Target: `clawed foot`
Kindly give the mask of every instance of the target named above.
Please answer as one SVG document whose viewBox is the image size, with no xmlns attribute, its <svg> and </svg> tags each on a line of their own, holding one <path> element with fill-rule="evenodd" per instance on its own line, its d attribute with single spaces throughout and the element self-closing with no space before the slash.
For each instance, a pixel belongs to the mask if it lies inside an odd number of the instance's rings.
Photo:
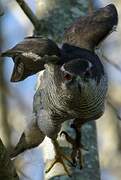
<svg viewBox="0 0 121 180">
<path fill-rule="evenodd" d="M 82 151 L 80 150 L 84 150 L 87 151 L 87 149 L 85 149 L 81 143 L 81 135 L 80 128 L 76 127 L 75 124 L 72 124 L 71 127 L 75 130 L 76 134 L 76 136 L 74 140 L 71 136 L 69 136 L 67 132 L 63 131 L 62 131 L 60 135 L 64 134 L 66 139 L 72 146 L 72 150 L 71 157 L 74 165 L 76 166 L 78 161 L 79 165 L 79 166 L 81 170 L 84 166 L 84 161 L 82 155 Z"/>
<path fill-rule="evenodd" d="M 70 159 L 66 156 L 64 154 L 61 150 L 57 141 L 58 140 L 52 140 L 52 142 L 54 146 L 56 155 L 55 154 L 55 159 L 54 160 L 50 166 L 46 171 L 47 174 L 53 167 L 56 163 L 61 163 L 64 169 L 67 174 L 67 175 L 71 177 L 70 173 L 67 167 L 67 166 L 64 161 L 65 160 L 71 164 L 72 165 L 73 165 Z"/>
</svg>

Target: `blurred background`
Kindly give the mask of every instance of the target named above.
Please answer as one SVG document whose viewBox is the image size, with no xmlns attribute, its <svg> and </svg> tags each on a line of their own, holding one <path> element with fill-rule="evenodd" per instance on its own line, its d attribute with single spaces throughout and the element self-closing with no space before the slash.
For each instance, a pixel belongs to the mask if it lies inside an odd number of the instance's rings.
<svg viewBox="0 0 121 180">
<path fill-rule="evenodd" d="M 109 81 L 109 87 L 105 113 L 101 119 L 97 121 L 98 139 L 99 153 L 101 169 L 101 180 L 121 180 L 121 121 L 118 119 L 121 119 L 121 51 L 121 0 L 94 0 L 96 1 L 91 1 L 94 8 L 102 7 L 110 3 L 114 3 L 117 7 L 119 18 L 119 23 L 117 29 L 111 34 L 107 38 L 101 45 L 99 50 L 97 52 L 101 57 L 108 75 Z M 11 58 L 7 58 L 3 61 L 2 59 L 0 62 L 0 136 L 5 145 L 9 148 L 17 143 L 22 131 L 26 126 L 26 116 L 28 120 L 28 114 L 30 114 L 32 110 L 32 106 L 33 96 L 34 95 L 37 77 L 36 75 L 32 76 L 21 82 L 17 83 L 10 83 L 10 79 L 13 67 L 13 62 Z M 16 0 L 0 0 L 0 14 L 4 12 L 4 15 L 0 17 L 0 50 L 3 51 L 14 46 L 17 43 L 21 41 L 24 37 L 29 36 L 33 34 L 33 27 L 31 23 L 15 1 Z M 43 179 L 43 167 L 44 169 L 42 154 L 38 148 L 31 150 L 24 160 L 19 161 L 19 157 L 15 162 L 21 176 L 21 180 L 27 179 L 27 177 L 32 176 L 31 171 L 30 164 L 32 167 L 34 172 L 37 171 L 40 173 L 36 174 L 36 178 L 34 174 L 33 180 Z M 32 9 L 34 13 L 38 13 L 40 17 L 44 15 L 46 17 L 49 10 L 53 8 L 55 0 L 52 0 L 49 5 L 49 0 L 25 0 Z M 88 7 L 88 1 L 78 0 L 78 2 L 81 5 L 82 11 L 75 7 L 74 6 L 72 10 L 74 14 L 74 18 L 85 14 Z M 38 12 L 37 7 L 36 9 L 37 3 L 40 8 Z M 58 18 L 55 22 L 56 27 L 57 26 Z M 63 4 L 67 5 L 65 0 Z M 32 155 L 35 150 L 35 156 Z M 31 165 L 30 161 L 34 161 Z M 69 1 L 74 4 L 74 1 Z M 25 174 L 22 172 L 26 170 Z M 62 32 L 57 32 L 60 33 L 60 37 Z M 70 23 L 68 20 L 68 24 Z M 25 153 L 23 156 L 25 157 Z"/>
</svg>

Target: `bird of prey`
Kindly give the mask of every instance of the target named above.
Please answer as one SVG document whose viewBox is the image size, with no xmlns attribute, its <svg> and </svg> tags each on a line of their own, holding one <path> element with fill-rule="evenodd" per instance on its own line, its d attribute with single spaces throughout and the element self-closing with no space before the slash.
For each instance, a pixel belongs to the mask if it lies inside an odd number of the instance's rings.
<svg viewBox="0 0 121 180">
<path fill-rule="evenodd" d="M 32 121 L 23 133 L 17 145 L 11 154 L 11 156 L 15 156 L 25 150 L 39 145 L 47 135 L 51 139 L 56 153 L 55 160 L 48 171 L 53 167 L 56 162 L 60 162 L 63 166 L 68 175 L 69 174 L 68 169 L 64 163 L 64 159 L 70 162 L 70 160 L 60 151 L 58 142 L 57 141 L 57 137 L 63 123 L 68 120 L 73 119 L 72 127 L 75 129 L 76 134 L 76 138 L 75 140 L 65 132 L 62 132 L 70 143 L 72 143 L 73 148 L 71 156 L 73 163 L 76 163 L 77 155 L 80 164 L 80 168 L 82 167 L 81 160 L 81 154 L 80 149 L 82 146 L 80 140 L 80 129 L 83 124 L 89 121 L 98 119 L 104 113 L 105 100 L 108 84 L 107 77 L 103 65 L 101 61 L 94 51 L 95 47 L 114 29 L 118 22 L 118 17 L 115 5 L 111 4 L 92 13 L 83 17 L 79 17 L 65 32 L 63 43 L 61 49 L 50 39 L 39 37 L 30 37 L 19 43 L 13 48 L 3 53 L 2 56 L 9 56 L 13 58 L 14 64 L 14 70 L 12 76 L 11 81 L 15 82 L 23 80 L 29 76 L 45 69 L 43 76 L 41 85 L 38 89 L 34 97 L 33 117 Z"/>
</svg>

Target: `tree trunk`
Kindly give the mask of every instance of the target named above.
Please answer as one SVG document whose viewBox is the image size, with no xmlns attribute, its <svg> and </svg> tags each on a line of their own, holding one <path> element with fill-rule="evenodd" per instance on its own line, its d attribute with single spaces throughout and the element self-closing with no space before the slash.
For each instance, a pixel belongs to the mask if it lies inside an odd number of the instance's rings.
<svg viewBox="0 0 121 180">
<path fill-rule="evenodd" d="M 4 73 L 4 62 L 6 62 L 2 60 L 2 57 L 0 57 L 0 136 L 6 147 L 10 147 L 10 139 L 9 141 L 10 133 L 10 129 L 8 123 L 8 106 L 7 102 L 8 88 L 7 84 L 5 80 Z M 0 52 L 2 47 L 3 42 L 2 33 L 1 26 L 2 28 L 2 22 L 3 18 L 1 16 L 0 19 Z M 2 15 L 2 8 L 0 3 L 0 15 Z"/>
</svg>

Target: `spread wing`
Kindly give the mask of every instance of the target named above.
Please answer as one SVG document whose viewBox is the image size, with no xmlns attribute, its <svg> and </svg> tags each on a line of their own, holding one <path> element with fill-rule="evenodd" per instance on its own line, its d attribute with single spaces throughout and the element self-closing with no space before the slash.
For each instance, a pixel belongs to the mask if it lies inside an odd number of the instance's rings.
<svg viewBox="0 0 121 180">
<path fill-rule="evenodd" d="M 38 37 L 30 37 L 26 38 L 11 49 L 7 50 L 7 51 L 2 53 L 1 56 L 5 56 L 12 57 L 12 58 L 14 62 L 14 67 L 11 79 L 12 82 L 15 82 L 23 80 L 29 76 L 34 74 L 44 69 L 44 65 L 46 62 L 50 62 L 54 63 L 58 61 L 60 56 L 60 50 L 56 44 L 51 40 L 46 38 Z"/>
<path fill-rule="evenodd" d="M 109 5 L 103 8 L 101 8 L 95 12 L 94 12 L 91 14 L 83 17 L 79 17 L 65 32 L 64 37 L 64 43 L 66 43 L 72 45 L 77 46 L 81 48 L 85 48 L 93 51 L 95 46 L 96 46 L 112 31 L 113 31 L 118 22 L 118 18 L 117 11 L 114 5 L 113 4 L 109 4 Z"/>
<path fill-rule="evenodd" d="M 14 47 L 1 54 L 1 56 L 5 56 L 12 57 L 12 58 L 14 62 L 14 67 L 11 79 L 12 82 L 15 82 L 23 80 L 29 76 L 34 74 L 44 69 L 44 65 L 49 62 L 62 64 L 67 62 L 71 60 L 76 57 L 77 58 L 85 54 L 89 53 L 89 51 L 94 51 L 95 46 L 97 46 L 114 28 L 117 25 L 118 21 L 118 17 L 116 9 L 114 5 L 112 4 L 111 4 L 107 6 L 98 10 L 98 11 L 94 12 L 90 15 L 83 17 L 78 18 L 66 31 L 64 37 L 64 43 L 61 50 L 58 47 L 52 40 L 46 38 L 40 37 L 29 37 L 25 39 Z M 75 46 L 80 48 L 75 50 Z M 81 49 L 81 54 L 80 52 Z M 87 50 L 88 52 L 85 51 Z"/>
</svg>

